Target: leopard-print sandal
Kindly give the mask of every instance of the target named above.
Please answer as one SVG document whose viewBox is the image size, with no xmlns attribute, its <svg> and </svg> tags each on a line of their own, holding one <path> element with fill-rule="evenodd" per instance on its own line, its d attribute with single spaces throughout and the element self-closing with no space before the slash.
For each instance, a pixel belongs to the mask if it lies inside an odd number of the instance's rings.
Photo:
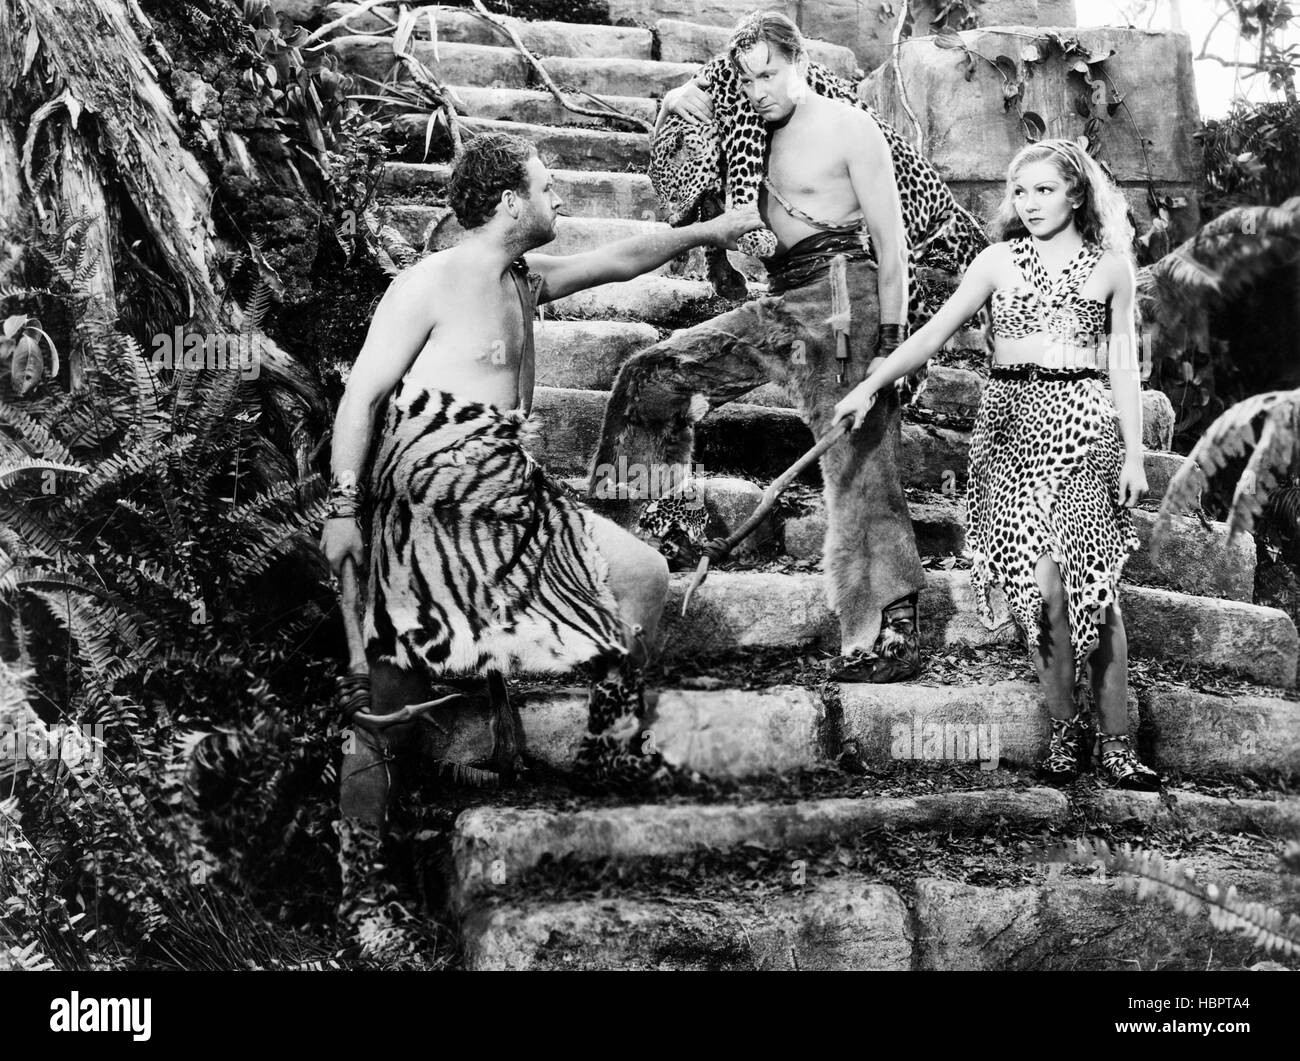
<svg viewBox="0 0 1300 1061">
<path fill-rule="evenodd" d="M 601 678 L 590 685 L 588 731 L 578 750 L 573 781 L 579 789 L 595 794 L 613 793 L 656 796 L 691 792 L 705 783 L 699 774 L 670 764 L 653 746 L 652 735 L 643 729 L 645 711 L 643 671 L 625 656 Z"/>
<path fill-rule="evenodd" d="M 1051 736 L 1048 753 L 1040 765 L 1038 772 L 1043 779 L 1063 783 L 1074 779 L 1079 773 L 1079 756 L 1082 746 L 1085 730 L 1081 715 L 1076 714 L 1072 719 L 1053 719 L 1051 725 Z"/>
<path fill-rule="evenodd" d="M 918 594 L 914 593 L 890 604 L 884 609 L 882 628 L 871 653 L 860 650 L 832 659 L 830 666 L 831 680 L 847 683 L 863 683 L 882 684 L 907 680 L 917 675 L 921 668 L 919 628 Z"/>
<path fill-rule="evenodd" d="M 1131 746 L 1131 737 L 1127 734 L 1104 734 L 1099 729 L 1097 735 L 1101 752 L 1101 772 L 1119 787 L 1143 791 L 1158 791 L 1162 783 L 1160 775 L 1140 761 Z M 1124 746 L 1118 749 L 1104 750 L 1105 742 L 1119 742 Z"/>
</svg>

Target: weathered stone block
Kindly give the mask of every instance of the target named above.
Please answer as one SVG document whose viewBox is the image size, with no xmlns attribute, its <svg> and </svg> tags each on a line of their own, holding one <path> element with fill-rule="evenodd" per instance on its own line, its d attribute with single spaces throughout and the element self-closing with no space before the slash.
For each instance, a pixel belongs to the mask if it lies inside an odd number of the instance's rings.
<svg viewBox="0 0 1300 1061">
<path fill-rule="evenodd" d="M 659 19 L 655 24 L 655 34 L 659 43 L 659 58 L 665 61 L 704 64 L 725 51 L 731 32 L 732 26 L 715 26 L 669 19 Z M 851 48 L 806 37 L 805 41 L 811 58 L 842 77 L 853 79 L 859 63 Z"/>
<path fill-rule="evenodd" d="M 909 761 L 960 761 L 987 764 L 987 768 L 997 768 L 999 757 L 1005 765 L 1034 766 L 1045 756 L 1050 738 L 1050 719 L 1039 687 L 1016 681 L 966 687 L 901 684 L 885 688 L 869 685 L 839 685 L 843 713 L 842 736 L 858 740 L 864 760 L 874 763 Z M 1129 732 L 1137 733 L 1139 718 L 1137 697 L 1129 695 Z"/>
<path fill-rule="evenodd" d="M 1182 689 L 1152 690 L 1142 696 L 1142 712 L 1160 763 L 1169 768 L 1196 771 L 1300 774 L 1300 699 L 1253 696 L 1224 697 Z M 1264 644 L 1264 637 L 1243 638 L 1236 649 L 1242 662 L 1262 650 L 1272 655 L 1286 654 L 1284 650 Z"/>
<path fill-rule="evenodd" d="M 616 321 L 572 321 L 551 320 L 538 323 L 535 328 L 536 360 L 536 381 L 539 386 L 606 390 L 610 387 L 622 363 L 634 352 L 657 341 L 659 333 L 651 325 Z"/>
<path fill-rule="evenodd" d="M 841 798 L 799 802 L 695 805 L 644 805 L 556 811 L 538 808 L 478 807 L 463 812 L 456 821 L 452 842 L 455 902 L 462 907 L 486 893 L 507 894 L 522 875 L 547 859 L 573 858 L 585 862 L 615 859 L 626 864 L 689 853 L 702 847 L 726 851 L 750 842 L 780 849 L 820 843 L 884 827 L 900 830 L 975 828 L 1006 822 L 1027 825 L 1063 824 L 1069 817 L 1069 803 L 1061 791 L 1050 788 L 1000 788 L 898 797 Z"/>
<path fill-rule="evenodd" d="M 567 969 L 600 970 L 700 969 L 903 970 L 911 968 L 912 944 L 907 912 L 900 896 L 892 888 L 855 879 L 825 880 L 795 896 L 780 896 L 755 902 L 741 900 L 686 904 L 618 899 L 604 903 L 511 904 L 479 908 L 467 918 L 462 929 L 467 969 Z"/>
<path fill-rule="evenodd" d="M 1115 823 L 1138 822 L 1146 824 L 1177 825 L 1190 829 L 1225 833 L 1248 832 L 1283 837 L 1300 836 L 1300 797 L 1287 797 L 1273 800 L 1257 799 L 1225 799 L 1190 791 L 1175 790 L 1165 796 L 1160 793 L 1102 789 L 1094 795 L 1093 812 L 1106 821 Z"/>
</svg>

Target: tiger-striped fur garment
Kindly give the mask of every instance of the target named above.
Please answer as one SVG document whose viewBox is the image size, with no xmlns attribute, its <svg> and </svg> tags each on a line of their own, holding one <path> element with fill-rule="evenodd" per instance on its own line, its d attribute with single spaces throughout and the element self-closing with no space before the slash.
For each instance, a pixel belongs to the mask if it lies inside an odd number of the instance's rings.
<svg viewBox="0 0 1300 1061">
<path fill-rule="evenodd" d="M 422 663 L 432 674 L 560 673 L 600 656 L 622 656 L 626 639 L 608 582 L 608 565 L 593 541 L 584 511 L 526 450 L 526 416 L 403 381 L 392 394 L 371 473 L 370 563 L 364 629 L 370 663 L 388 662 L 407 669 Z"/>
</svg>

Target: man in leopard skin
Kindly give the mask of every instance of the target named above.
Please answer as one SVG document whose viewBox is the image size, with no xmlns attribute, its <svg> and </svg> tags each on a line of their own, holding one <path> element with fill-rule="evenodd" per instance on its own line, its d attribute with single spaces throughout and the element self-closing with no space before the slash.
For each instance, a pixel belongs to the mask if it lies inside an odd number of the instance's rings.
<svg viewBox="0 0 1300 1061">
<path fill-rule="evenodd" d="M 979 226 L 955 205 L 939 220 L 932 186 L 915 178 L 921 167 L 904 169 L 901 183 L 910 193 L 903 208 L 892 159 L 898 145 L 867 110 L 813 90 L 807 53 L 797 27 L 783 16 L 767 13 L 742 19 L 724 55 L 704 68 L 704 87 L 713 92 L 723 146 L 740 144 L 742 121 L 758 128 L 757 155 L 728 154 L 733 198 L 742 179 L 755 191 L 760 214 L 769 227 L 767 257 L 771 295 L 683 331 L 630 357 L 619 372 L 607 407 L 588 492 L 592 500 L 612 502 L 606 512 L 625 526 L 662 522 L 671 499 L 646 506 L 644 494 L 628 487 L 626 469 L 689 466 L 695 423 L 710 409 L 775 378 L 796 390 L 801 414 L 819 439 L 830 427 L 834 403 L 868 373 L 871 349 L 884 356 L 899 343 L 912 304 L 907 220 L 925 226 L 919 234 L 932 257 L 972 239 L 953 235 Z M 917 597 L 924 578 L 898 473 L 899 401 L 894 394 L 874 406 L 862 428 L 830 449 L 821 460 L 829 525 L 824 550 L 829 601 L 840 617 L 842 656 L 831 669 L 840 681 L 888 682 L 913 677 L 920 667 Z M 720 207 L 719 189 L 697 179 L 694 187 L 675 182 L 669 200 L 678 222 Z M 729 284 L 724 270 L 714 269 L 714 283 Z M 764 164 L 762 147 L 770 133 L 770 156 Z M 741 105 L 728 108 L 728 85 Z"/>
<path fill-rule="evenodd" d="M 691 82 L 709 96 L 709 109 L 696 119 L 662 109 L 653 137 L 649 175 L 671 225 L 682 225 L 717 215 L 726 200 L 741 206 L 759 201 L 769 129 L 763 118 L 748 105 L 736 70 L 723 54 L 701 67 Z M 871 116 L 888 143 L 907 233 L 909 280 L 909 327 L 914 330 L 926 322 L 942 304 L 949 292 L 918 281 L 917 268 L 959 275 L 989 243 L 981 222 L 958 203 L 927 159 L 858 95 L 853 84 L 810 59 L 807 64 L 807 84 L 818 95 L 854 104 Z M 706 252 L 710 278 L 718 294 L 738 301 L 748 297 L 744 277 L 730 265 L 724 252 L 712 248 Z M 739 250 L 762 258 L 769 258 L 776 243 L 770 230 L 759 230 L 739 240 Z"/>
</svg>

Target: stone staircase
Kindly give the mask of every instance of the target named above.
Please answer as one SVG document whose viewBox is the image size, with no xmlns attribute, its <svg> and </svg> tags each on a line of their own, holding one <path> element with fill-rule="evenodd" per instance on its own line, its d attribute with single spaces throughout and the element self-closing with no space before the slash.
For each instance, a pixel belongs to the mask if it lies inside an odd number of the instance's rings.
<svg viewBox="0 0 1300 1061">
<path fill-rule="evenodd" d="M 580 799 L 545 784 L 498 793 L 465 810 L 433 841 L 435 874 L 468 968 L 870 968 L 1121 967 L 1176 937 L 1189 954 L 1250 957 L 1250 949 L 1148 904 L 1138 908 L 1093 871 L 1025 866 L 1043 838 L 1092 833 L 1174 846 L 1199 873 L 1226 872 L 1245 894 L 1300 910 L 1274 868 L 1281 837 L 1300 835 L 1300 802 L 1286 786 L 1300 774 L 1300 708 L 1294 690 L 1300 641 L 1285 613 L 1252 605 L 1255 545 L 1214 522 L 1177 517 L 1159 563 L 1147 553 L 1156 503 L 1181 459 L 1168 452 L 1173 415 L 1163 394 L 1143 393 L 1150 501 L 1136 517 L 1145 548 L 1126 567 L 1125 612 L 1134 666 L 1155 676 L 1132 686 L 1129 715 L 1145 756 L 1182 781 L 1163 796 L 1117 792 L 1083 780 L 1067 791 L 1035 787 L 1030 769 L 1047 747 L 1048 723 L 1012 623 L 981 625 L 961 560 L 968 432 L 982 385 L 976 336 L 962 336 L 933 363 L 927 388 L 905 416 L 903 473 L 929 575 L 920 606 L 928 664 L 921 681 L 879 688 L 825 683 L 816 662 L 839 647 L 818 570 L 825 514 L 816 498 L 768 522 L 699 591 L 686 618 L 679 615 L 687 575 L 674 578 L 653 702 L 652 738 L 664 755 L 732 786 L 716 800 L 635 805 Z M 568 205 L 550 252 L 570 252 L 635 233 L 656 219 L 646 137 L 561 109 L 499 32 L 460 8 L 436 8 L 437 45 L 421 19 L 414 51 L 460 97 L 469 128 L 507 128 L 536 142 Z M 729 308 L 708 286 L 698 250 L 636 280 L 595 289 L 549 305 L 537 330 L 539 459 L 580 486 L 596 442 L 606 394 L 624 357 L 670 332 Z M 621 110 L 653 121 L 658 98 L 718 50 L 742 6 L 733 0 L 687 5 L 705 25 L 645 15 L 679 13 L 672 4 L 610 0 L 611 16 L 644 19 L 639 27 L 516 21 L 516 28 L 562 87 L 595 92 Z M 698 434 L 712 532 L 726 532 L 749 516 L 765 484 L 812 442 L 784 390 L 773 384 L 709 414 Z M 397 118 L 378 209 L 410 241 L 437 249 L 454 244 L 459 230 L 439 196 L 448 173 L 444 144 L 424 159 L 425 117 Z M 570 766 L 586 725 L 582 691 L 550 685 L 520 688 L 528 751 L 541 776 Z M 345 70 L 381 80 L 391 71 L 390 9 L 373 9 L 333 36 Z M 437 752 L 463 762 L 487 754 L 488 732 L 481 716 L 452 716 Z M 818 43 L 815 58 L 850 76 L 863 50 Z M 760 294 L 762 266 L 732 254 Z M 358 5 L 331 3 L 319 14 L 332 20 Z"/>
</svg>

